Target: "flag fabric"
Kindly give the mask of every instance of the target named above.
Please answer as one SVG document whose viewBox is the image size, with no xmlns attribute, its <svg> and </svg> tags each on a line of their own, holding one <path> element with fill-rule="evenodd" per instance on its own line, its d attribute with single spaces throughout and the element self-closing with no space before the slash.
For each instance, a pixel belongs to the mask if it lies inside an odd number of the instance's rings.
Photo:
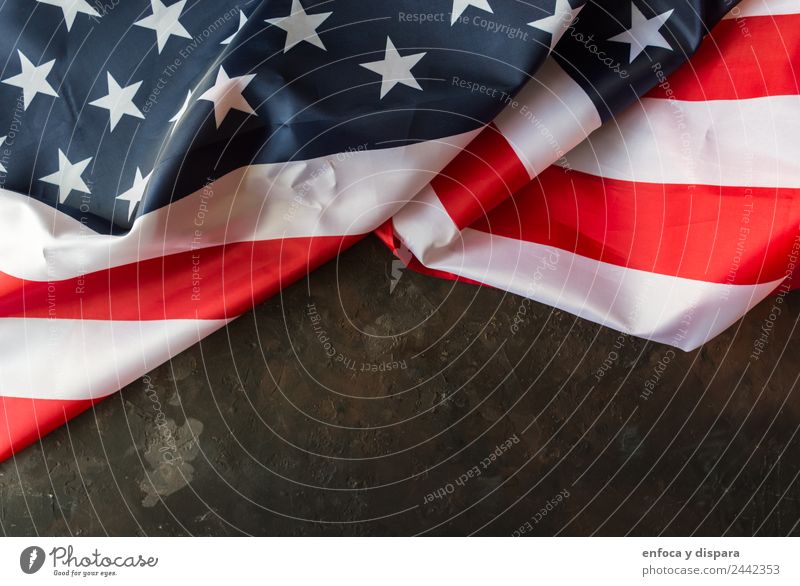
<svg viewBox="0 0 800 586">
<path fill-rule="evenodd" d="M 647 29 L 648 41 L 630 44 L 629 60 L 647 65 L 655 86 L 639 100 L 624 91 L 626 83 L 618 77 L 605 82 L 589 74 L 581 78 L 565 60 L 577 63 L 575 46 L 587 38 L 573 29 L 556 48 L 552 57 L 517 99 L 523 104 L 508 108 L 485 133 L 485 145 L 471 145 L 382 230 L 383 238 L 417 270 L 502 288 L 627 333 L 691 351 L 724 330 L 764 298 L 777 291 L 779 299 L 799 282 L 795 266 L 800 255 L 800 106 L 797 74 L 800 58 L 800 3 L 782 0 L 745 0 L 717 24 L 688 63 L 671 76 L 663 57 L 688 48 L 668 29 L 675 16 L 664 4 L 650 3 L 651 14 L 615 14 L 613 20 Z M 604 27 L 599 50 L 610 53 L 626 36 Z M 469 173 L 484 162 L 496 172 L 490 181 L 477 182 Z M 523 110 L 536 113 L 527 132 L 517 123 Z M 612 120 L 608 119 L 620 96 L 628 102 Z M 693 30 L 684 23 L 675 23 L 679 31 Z M 590 4 L 582 14 L 598 7 Z"/>
<path fill-rule="evenodd" d="M 4 113 L 0 121 L 0 344 L 0 460 L 13 453 L 214 331 L 384 223 L 499 113 L 503 104 L 485 90 L 512 96 L 540 66 L 563 27 L 561 11 L 584 2 L 539 0 L 526 3 L 467 0 L 406 0 L 387 2 L 288 0 L 127 0 L 121 3 L 80 0 L 9 0 L 0 6 L 0 102 Z"/>
<path fill-rule="evenodd" d="M 590 212 L 613 179 L 639 198 L 657 162 L 619 161 L 632 132 L 640 139 L 635 156 L 654 155 L 635 113 L 654 101 L 709 104 L 702 81 L 685 81 L 680 98 L 652 94 L 696 50 L 706 32 L 736 3 L 722 0 L 581 1 L 405 0 L 398 2 L 267 0 L 246 3 L 143 0 L 105 4 L 79 0 L 8 0 L 0 10 L 0 55 L 6 56 L 0 76 L 0 97 L 7 115 L 0 160 L 0 237 L 3 241 L 0 334 L 5 352 L 0 365 L 0 459 L 8 456 L 206 336 L 376 229 L 391 246 L 405 245 L 426 270 L 501 287 L 646 337 L 663 338 L 651 301 L 637 302 L 626 279 L 606 269 L 701 283 L 712 282 L 641 265 L 649 247 L 629 266 L 618 258 L 629 243 L 620 227 L 629 217 L 608 207 L 607 225 L 594 228 L 619 238 L 607 243 L 568 215 Z M 714 138 L 702 109 L 686 113 L 685 125 Z M 714 164 L 698 161 L 696 188 L 728 184 L 699 181 Z M 752 168 L 785 165 L 766 149 Z M 773 173 L 788 184 L 744 186 L 790 189 L 791 173 L 782 167 Z M 548 223 L 550 207 L 559 207 L 558 230 Z M 632 206 L 619 188 L 613 206 Z M 584 248 L 566 245 L 571 228 Z M 626 310 L 634 326 L 615 317 Z M 623 293 L 609 298 L 618 279 Z M 636 322 L 640 306 L 650 321 Z M 492 256 L 498 242 L 511 248 Z M 642 116 L 671 115 L 647 110 Z M 703 57 L 713 69 L 715 55 Z"/>
</svg>

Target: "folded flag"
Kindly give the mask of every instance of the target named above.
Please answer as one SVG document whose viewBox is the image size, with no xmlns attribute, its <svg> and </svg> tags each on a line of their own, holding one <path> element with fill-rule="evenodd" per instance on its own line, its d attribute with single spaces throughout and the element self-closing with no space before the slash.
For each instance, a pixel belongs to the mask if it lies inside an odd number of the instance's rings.
<svg viewBox="0 0 800 586">
<path fill-rule="evenodd" d="M 736 2 L 693 0 L 613 1 L 540 0 L 524 3 L 460 0 L 382 2 L 269 0 L 253 3 L 132 1 L 102 8 L 83 0 L 68 2 L 10 0 L 0 10 L 0 53 L 6 54 L 0 89 L 9 117 L 1 159 L 0 238 L 8 239 L 0 268 L 0 333 L 6 351 L 0 381 L 0 459 L 13 453 L 204 337 L 377 228 L 390 245 L 404 244 L 415 256 L 412 267 L 504 288 L 637 334 L 689 347 L 699 338 L 674 339 L 675 310 L 662 320 L 637 278 L 652 275 L 659 296 L 668 289 L 657 278 L 703 282 L 652 260 L 655 222 L 673 230 L 679 204 L 665 204 L 666 192 L 657 191 L 662 212 L 646 222 L 647 244 L 629 266 L 631 205 L 656 209 L 643 187 L 676 185 L 654 174 L 660 153 L 635 114 L 652 101 L 708 103 L 703 80 L 694 80 L 694 98 L 669 93 L 673 73 L 697 48 L 705 34 Z M 717 130 L 694 112 L 684 122 L 704 146 Z M 697 158 L 670 134 L 668 165 Z M 766 147 L 757 167 L 784 165 Z M 704 58 L 714 70 L 726 57 L 701 53 L 687 67 Z M 731 51 L 753 51 L 742 39 L 730 39 Z M 751 305 L 730 293 L 739 314 Z M 625 150 L 633 136 L 641 141 L 632 155 Z M 699 224 L 707 231 L 712 204 Z M 706 299 L 692 316 L 714 306 Z M 728 80 L 717 72 L 718 92 Z M 597 221 L 587 232 L 586 216 Z"/>
<path fill-rule="evenodd" d="M 456 0 L 404 0 L 389 2 L 285 0 L 240 1 L 132 0 L 103 4 L 80 0 L 10 0 L 0 5 L 0 86 L 2 154 L 0 172 L 0 325 L 0 460 L 206 336 L 384 223 L 501 111 L 502 103 L 484 91 L 465 91 L 465 87 L 490 88 L 511 97 L 540 66 L 563 27 L 563 7 L 578 7 L 584 0 L 515 2 Z"/>
<path fill-rule="evenodd" d="M 702 30 L 722 14 L 712 3 L 695 3 L 693 14 L 703 15 L 703 26 L 683 19 L 665 3 L 648 3 L 648 12 L 634 0 L 630 15 L 617 5 L 613 20 L 626 31 L 616 32 L 595 15 L 587 26 L 599 25 L 603 34 L 570 29 L 548 62 L 508 109 L 382 231 L 391 247 L 403 246 L 412 268 L 499 287 L 628 333 L 690 350 L 723 331 L 776 289 L 785 292 L 798 282 L 794 269 L 800 252 L 799 146 L 800 104 L 796 74 L 800 60 L 800 4 L 783 0 L 745 0 L 714 27 L 690 62 L 667 78 L 676 53 L 687 53 L 700 43 Z M 584 63 L 577 57 L 590 35 L 597 44 L 588 48 L 587 62 L 612 67 L 603 77 L 596 66 L 583 76 L 575 65 Z M 623 78 L 616 70 L 618 62 L 629 72 L 639 63 L 644 77 Z M 630 85 L 630 79 L 647 79 L 652 89 L 639 100 L 635 94 L 648 84 Z M 520 131 L 523 105 L 533 128 Z M 483 181 L 474 180 L 475 167 L 484 164 Z M 598 7 L 590 3 L 578 19 Z M 626 110 L 610 118 L 619 103 Z"/>
</svg>

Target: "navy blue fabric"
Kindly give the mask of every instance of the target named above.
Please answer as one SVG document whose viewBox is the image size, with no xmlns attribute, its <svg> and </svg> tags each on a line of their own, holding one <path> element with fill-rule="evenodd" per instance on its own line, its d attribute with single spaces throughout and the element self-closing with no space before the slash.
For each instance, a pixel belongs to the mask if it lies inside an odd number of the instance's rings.
<svg viewBox="0 0 800 586">
<path fill-rule="evenodd" d="M 103 15 L 99 18 L 78 14 L 68 32 L 59 7 L 27 0 L 5 0 L 0 11 L 0 80 L 20 73 L 19 49 L 35 64 L 57 60 L 47 79 L 60 95 L 56 98 L 39 94 L 23 112 L 20 88 L 0 83 L 0 137 L 12 128 L 13 144 L 7 144 L 7 174 L 0 174 L 3 187 L 31 196 L 77 218 L 92 229 L 107 233 L 122 233 L 131 226 L 126 203 L 114 199 L 132 185 L 136 168 L 146 175 L 155 169 L 144 201 L 137 207 L 134 218 L 196 191 L 208 181 L 245 165 L 299 160 L 356 149 L 376 149 L 449 136 L 474 129 L 492 119 L 504 105 L 500 99 L 453 84 L 454 77 L 514 94 L 541 64 L 549 47 L 549 35 L 526 24 L 554 13 L 555 0 L 492 1 L 493 13 L 469 6 L 458 23 L 450 24 L 452 0 L 302 1 L 307 14 L 333 12 L 317 31 L 327 50 L 303 42 L 284 53 L 285 31 L 264 21 L 289 15 L 292 0 L 188 0 L 179 20 L 194 39 L 170 36 L 159 55 L 155 31 L 132 24 L 152 14 L 150 0 L 98 0 L 89 3 Z M 242 94 L 258 115 L 232 110 L 217 129 L 212 102 L 196 99 L 214 84 L 220 64 L 230 77 L 257 74 Z M 381 100 L 379 75 L 359 65 L 383 59 L 388 35 L 402 56 L 427 52 L 412 71 L 424 91 L 398 84 Z M 122 86 L 144 81 L 132 102 L 146 115 L 144 120 L 124 115 L 112 133 L 107 110 L 88 104 L 108 93 L 106 71 Z M 58 170 L 58 148 L 73 162 L 94 158 L 82 176 L 91 189 L 91 196 L 73 190 L 63 204 L 58 204 L 58 187 L 38 180 Z M 175 133 L 169 121 L 183 104 L 189 89 L 195 92 L 190 108 Z M 249 20 L 230 45 L 219 44 L 238 29 L 240 8 Z"/>
</svg>

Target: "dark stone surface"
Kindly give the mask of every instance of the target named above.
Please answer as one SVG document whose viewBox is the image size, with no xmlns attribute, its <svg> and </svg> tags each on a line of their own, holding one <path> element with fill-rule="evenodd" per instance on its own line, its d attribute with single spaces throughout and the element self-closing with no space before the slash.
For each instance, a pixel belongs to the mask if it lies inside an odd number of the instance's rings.
<svg viewBox="0 0 800 586">
<path fill-rule="evenodd" d="M 800 294 L 787 295 L 760 359 L 749 357 L 775 300 L 766 300 L 741 322 L 696 352 L 684 353 L 636 339 L 498 291 L 447 282 L 404 271 L 390 295 L 391 256 L 374 240 L 367 240 L 322 269 L 106 401 L 0 467 L 0 523 L 6 535 L 238 535 L 510 534 L 529 521 L 532 535 L 588 535 L 783 535 L 800 533 L 800 391 L 796 389 L 800 365 L 796 328 L 800 312 Z M 518 438 L 493 461 L 485 459 L 508 438 Z M 325 336 L 341 360 L 326 358 Z M 313 303 L 320 318 L 315 329 L 307 304 Z M 524 320 L 516 335 L 509 329 L 516 315 Z M 380 371 L 382 364 L 400 362 L 397 369 Z"/>
</svg>

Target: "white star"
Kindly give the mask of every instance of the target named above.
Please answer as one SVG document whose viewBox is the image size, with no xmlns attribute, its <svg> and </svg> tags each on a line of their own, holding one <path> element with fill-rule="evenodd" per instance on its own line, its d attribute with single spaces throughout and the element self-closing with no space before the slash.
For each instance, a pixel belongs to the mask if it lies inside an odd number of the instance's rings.
<svg viewBox="0 0 800 586">
<path fill-rule="evenodd" d="M 129 220 L 131 219 L 134 209 L 141 201 L 145 193 L 149 181 L 154 171 L 151 171 L 147 176 L 143 177 L 139 168 L 137 167 L 135 174 L 135 178 L 132 187 L 120 195 L 118 195 L 115 199 L 129 202 L 128 209 L 128 214 Z"/>
<path fill-rule="evenodd" d="M 544 32 L 551 34 L 550 50 L 552 51 L 556 44 L 576 18 L 577 14 L 581 11 L 583 5 L 573 9 L 568 0 L 556 0 L 556 2 L 553 15 L 528 23 L 528 25 Z"/>
<path fill-rule="evenodd" d="M 92 193 L 81 177 L 81 176 L 92 159 L 91 157 L 77 163 L 73 164 L 69 161 L 64 153 L 59 148 L 59 170 L 47 176 L 40 178 L 40 181 L 59 186 L 59 203 L 63 204 L 73 189 L 85 193 Z"/>
<path fill-rule="evenodd" d="M 673 13 L 674 9 L 667 11 L 648 20 L 632 2 L 631 28 L 607 40 L 610 41 L 628 43 L 630 47 L 630 55 L 629 59 L 631 63 L 649 46 L 673 50 L 670 44 L 659 31 Z"/>
<path fill-rule="evenodd" d="M 109 72 L 107 72 L 108 94 L 89 103 L 92 105 L 109 110 L 110 118 L 110 127 L 112 132 L 123 115 L 128 115 L 142 119 L 146 118 L 139 109 L 134 105 L 132 100 L 142 83 L 141 81 L 125 87 L 121 87 Z"/>
<path fill-rule="evenodd" d="M 91 16 L 100 17 L 101 15 L 85 0 L 36 0 L 38 2 L 59 7 L 63 12 L 67 30 L 69 31 L 78 13 L 86 14 Z"/>
<path fill-rule="evenodd" d="M 192 37 L 179 21 L 179 17 L 187 0 L 181 0 L 167 7 L 159 0 L 150 0 L 153 14 L 145 18 L 134 23 L 135 25 L 154 30 L 157 36 L 157 41 L 158 53 L 160 54 L 169 39 L 171 35 L 179 37 L 191 39 Z"/>
<path fill-rule="evenodd" d="M 411 72 L 411 70 L 426 54 L 426 52 L 418 53 L 403 57 L 399 53 L 388 36 L 387 41 L 384 59 L 381 61 L 359 64 L 363 67 L 381 75 L 382 79 L 381 88 L 381 99 L 398 83 L 420 90 L 422 89 Z"/>
<path fill-rule="evenodd" d="M 23 89 L 24 107 L 25 111 L 38 93 L 57 97 L 57 93 L 47 81 L 46 78 L 49 74 L 56 60 L 52 60 L 36 67 L 22 52 L 18 50 L 22 70 L 21 73 L 1 81 L 3 83 Z"/>
<path fill-rule="evenodd" d="M 193 90 L 188 90 L 186 98 L 183 104 L 173 117 L 168 121 L 171 123 L 175 123 L 172 128 L 170 134 L 174 133 L 177 128 L 178 124 L 177 124 L 187 111 L 193 94 Z"/>
<path fill-rule="evenodd" d="M 202 94 L 198 99 L 210 101 L 214 103 L 216 126 L 219 127 L 231 109 L 235 109 L 250 114 L 255 114 L 255 112 L 242 95 L 242 92 L 255 77 L 253 74 L 229 78 L 222 66 L 220 66 L 216 80 L 215 85 Z"/>
<path fill-rule="evenodd" d="M 453 0 L 453 7 L 451 13 L 451 27 L 459 19 L 467 8 L 471 6 L 492 13 L 493 11 L 487 0 Z"/>
<path fill-rule="evenodd" d="M 235 37 L 242 29 L 248 20 L 243 11 L 239 10 L 239 24 L 236 32 L 231 35 L 224 40 L 219 44 L 223 45 L 227 45 L 231 43 Z"/>
<path fill-rule="evenodd" d="M 7 136 L 2 136 L 4 137 L 0 137 L 0 146 L 2 146 L 5 142 L 7 138 Z M 7 170 L 1 162 L 0 163 L 0 172 L 5 173 L 7 172 Z"/>
<path fill-rule="evenodd" d="M 283 52 L 285 53 L 295 46 L 304 41 L 324 50 L 326 49 L 316 30 L 325 20 L 331 16 L 332 12 L 313 14 L 307 14 L 299 0 L 292 0 L 292 4 L 290 14 L 285 17 L 271 19 L 267 19 L 266 22 L 282 29 L 287 33 Z"/>
</svg>

